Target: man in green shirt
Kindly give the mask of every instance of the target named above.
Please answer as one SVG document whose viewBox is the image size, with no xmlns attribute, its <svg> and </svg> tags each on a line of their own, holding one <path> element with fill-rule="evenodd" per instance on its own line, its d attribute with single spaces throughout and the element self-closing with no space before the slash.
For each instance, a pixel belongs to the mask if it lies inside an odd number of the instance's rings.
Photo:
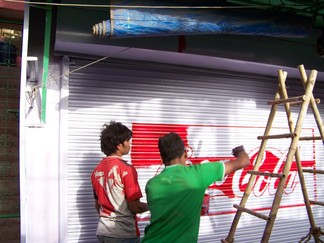
<svg viewBox="0 0 324 243">
<path fill-rule="evenodd" d="M 242 146 L 234 148 L 232 152 L 236 159 L 226 163 L 220 162 L 199 164 L 187 166 L 186 161 L 187 158 L 183 141 L 179 135 L 175 133 L 169 133 L 159 139 L 158 143 L 161 159 L 166 168 L 158 175 L 150 179 L 146 185 L 145 189 L 149 208 L 151 215 L 150 223 L 145 229 L 145 234 L 142 243 L 190 243 L 197 242 L 198 238 L 201 208 L 205 190 L 214 182 L 223 180 L 224 176 L 243 168 L 249 165 L 250 161 L 249 157 Z"/>
</svg>

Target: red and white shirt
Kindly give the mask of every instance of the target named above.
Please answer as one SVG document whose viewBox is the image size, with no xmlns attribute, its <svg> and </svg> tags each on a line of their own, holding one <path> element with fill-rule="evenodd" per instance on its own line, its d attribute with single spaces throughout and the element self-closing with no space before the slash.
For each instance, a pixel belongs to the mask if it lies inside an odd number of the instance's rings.
<svg viewBox="0 0 324 243">
<path fill-rule="evenodd" d="M 139 199 L 142 195 L 140 187 L 138 183 L 138 176 L 134 167 L 117 156 L 108 156 L 101 161 L 92 172 L 91 179 L 94 192 L 98 200 L 100 206 L 100 217 L 97 229 L 97 235 L 100 235 L 119 238 L 132 238 L 140 235 L 137 225 L 136 216 L 129 211 L 127 202 Z"/>
</svg>

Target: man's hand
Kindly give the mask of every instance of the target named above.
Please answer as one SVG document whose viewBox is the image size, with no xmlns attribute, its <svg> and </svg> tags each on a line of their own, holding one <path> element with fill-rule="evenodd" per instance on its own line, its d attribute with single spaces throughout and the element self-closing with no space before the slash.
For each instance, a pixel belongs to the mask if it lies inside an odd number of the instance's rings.
<svg viewBox="0 0 324 243">
<path fill-rule="evenodd" d="M 242 145 L 232 149 L 232 153 L 236 158 L 226 163 L 224 163 L 225 167 L 225 175 L 227 175 L 236 171 L 237 170 L 247 167 L 250 163 L 250 159 L 243 146 L 244 145 Z"/>
<path fill-rule="evenodd" d="M 245 150 L 243 146 L 243 145 L 239 146 L 238 146 L 232 149 L 232 154 L 236 157 L 238 157 L 239 153 L 243 151 L 245 152 Z"/>
<path fill-rule="evenodd" d="M 147 203 L 142 202 L 138 199 L 130 202 L 128 202 L 128 207 L 131 213 L 135 214 L 140 213 L 141 213 L 145 212 L 149 210 L 148 205 Z"/>
</svg>

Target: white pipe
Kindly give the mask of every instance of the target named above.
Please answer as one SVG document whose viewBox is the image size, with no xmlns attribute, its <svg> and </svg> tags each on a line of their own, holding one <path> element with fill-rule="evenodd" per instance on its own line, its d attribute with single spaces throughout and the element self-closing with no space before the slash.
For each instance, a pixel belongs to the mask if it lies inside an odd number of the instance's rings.
<svg viewBox="0 0 324 243">
<path fill-rule="evenodd" d="M 29 13 L 30 11 L 29 4 L 25 4 L 24 11 L 23 37 L 22 42 L 22 57 L 21 66 L 20 89 L 20 99 L 19 122 L 19 159 L 20 181 L 20 233 L 21 243 L 27 243 L 27 218 L 28 220 L 27 205 L 28 201 L 27 194 L 28 183 L 26 179 L 27 175 L 25 145 L 25 134 L 26 130 L 25 125 L 26 116 L 25 118 L 26 102 L 26 95 L 27 69 L 27 57 L 28 49 L 29 27 Z"/>
</svg>

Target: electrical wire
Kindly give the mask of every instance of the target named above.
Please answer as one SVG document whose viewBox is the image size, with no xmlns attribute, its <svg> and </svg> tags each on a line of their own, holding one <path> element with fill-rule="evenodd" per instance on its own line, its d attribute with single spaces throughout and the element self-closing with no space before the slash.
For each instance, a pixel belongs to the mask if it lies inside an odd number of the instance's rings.
<svg viewBox="0 0 324 243">
<path fill-rule="evenodd" d="M 67 7 L 79 7 L 100 8 L 130 8 L 161 9 L 240 9 L 240 8 L 244 9 L 249 8 L 268 8 L 268 6 L 260 5 L 238 6 L 175 6 L 165 5 L 167 6 L 161 5 L 157 6 L 149 5 L 115 5 L 105 4 L 101 5 L 91 4 L 78 4 L 60 3 L 34 2 L 19 0 L 3 0 L 6 2 L 20 3 L 36 5 L 60 6 Z"/>
<path fill-rule="evenodd" d="M 29 110 L 33 109 L 33 105 L 38 93 L 39 93 L 39 88 L 43 87 L 42 86 L 42 84 L 38 84 L 40 85 L 34 85 L 31 87 L 31 91 L 26 92 L 26 99 L 29 105 L 30 105 Z M 122 50 L 117 52 L 112 55 L 103 57 L 104 58 L 100 58 L 92 62 L 75 69 L 69 72 L 69 74 L 71 74 L 78 71 L 102 61 L 105 60 L 110 57 L 118 55 L 118 54 L 127 50 L 131 48 L 132 47 L 127 47 Z M 58 79 L 62 77 L 67 74 L 63 74 L 54 79 Z"/>
<path fill-rule="evenodd" d="M 69 74 L 71 74 L 78 71 L 90 66 L 107 59 L 111 57 L 115 57 L 119 54 L 127 50 L 133 48 L 131 47 L 127 47 L 109 56 L 106 56 L 98 59 L 92 62 L 82 66 L 70 71 Z M 31 93 L 37 92 L 36 91 L 36 89 L 41 87 L 43 85 L 41 84 L 37 85 L 33 85 Z M 63 74 L 59 76 L 54 79 L 58 79 L 62 77 L 67 74 Z M 34 94 L 33 94 L 28 98 L 31 100 L 34 100 L 30 98 L 30 97 L 34 97 Z"/>
</svg>

